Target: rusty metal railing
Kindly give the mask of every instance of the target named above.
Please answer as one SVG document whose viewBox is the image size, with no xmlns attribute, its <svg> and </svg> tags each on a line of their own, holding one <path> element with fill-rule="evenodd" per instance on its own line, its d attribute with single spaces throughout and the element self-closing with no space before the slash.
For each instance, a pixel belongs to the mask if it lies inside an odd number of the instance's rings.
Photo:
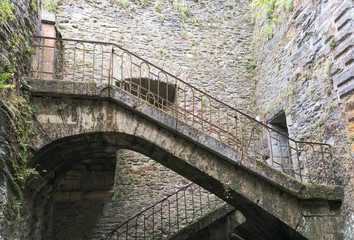
<svg viewBox="0 0 354 240">
<path fill-rule="evenodd" d="M 105 236 L 106 239 L 123 239 L 127 240 L 154 239 L 154 240 L 163 239 L 177 232 L 184 227 L 195 221 L 209 212 L 226 203 L 210 193 L 193 183 L 190 183 L 176 192 L 168 196 L 137 214 L 118 226 Z"/>
<path fill-rule="evenodd" d="M 113 43 L 81 40 L 51 38 L 47 37 L 34 37 L 33 46 L 35 53 L 31 58 L 31 70 L 29 74 L 29 79 L 52 79 L 64 81 L 75 81 L 104 83 L 111 87 L 115 86 L 120 88 L 172 115 L 179 120 L 212 136 L 242 152 L 242 156 L 248 155 L 305 183 L 326 184 L 335 184 L 331 148 L 329 144 L 296 141 L 215 98 L 149 62 Z"/>
</svg>

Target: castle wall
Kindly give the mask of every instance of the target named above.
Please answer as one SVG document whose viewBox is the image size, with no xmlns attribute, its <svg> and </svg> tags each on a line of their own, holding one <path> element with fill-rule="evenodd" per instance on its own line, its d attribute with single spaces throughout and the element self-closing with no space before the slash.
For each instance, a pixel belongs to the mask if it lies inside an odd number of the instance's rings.
<svg viewBox="0 0 354 240">
<path fill-rule="evenodd" d="M 354 210 L 353 195 L 353 165 L 350 147 L 353 132 L 352 128 L 353 90 L 353 34 L 352 18 L 353 8 L 352 1 L 316 1 L 293 1 L 293 9 L 289 9 L 285 6 L 276 6 L 272 9 L 273 13 L 273 19 L 264 12 L 261 18 L 255 18 L 257 23 L 255 32 L 254 51 L 257 59 L 256 76 L 257 85 L 256 90 L 257 108 L 260 120 L 271 124 L 273 119 L 281 113 L 285 113 L 289 137 L 304 141 L 315 141 L 331 144 L 333 148 L 335 162 L 333 164 L 336 170 L 337 176 L 346 187 L 345 196 L 342 207 L 343 225 L 341 234 L 346 239 L 352 239 Z"/>
<path fill-rule="evenodd" d="M 17 143 L 18 139 L 14 132 L 14 122 L 19 126 L 21 120 L 15 119 L 18 109 L 18 105 L 24 103 L 18 95 L 20 90 L 21 80 L 28 73 L 29 61 L 32 52 L 31 47 L 31 36 L 35 34 L 39 31 L 39 17 L 38 13 L 39 9 L 39 1 L 35 0 L 2 0 L 0 11 L 0 239 L 10 239 L 10 237 L 16 237 L 17 232 L 24 225 L 19 215 L 22 204 L 22 189 L 20 177 L 23 176 L 19 166 L 23 166 L 23 163 L 19 163 L 20 160 Z"/>
<path fill-rule="evenodd" d="M 140 56 L 221 100 L 239 108 L 248 113 L 253 114 L 254 106 L 253 92 L 255 84 L 249 71 L 251 57 L 250 52 L 250 47 L 252 35 L 252 26 L 245 17 L 248 7 L 248 1 L 231 2 L 227 1 L 160 1 L 161 7 L 157 6 L 153 1 L 128 1 L 128 5 L 124 6 L 120 1 L 64 1 L 60 2 L 59 6 L 56 12 L 59 30 L 64 38 L 81 38 L 87 40 L 91 40 L 113 42 Z M 86 227 L 80 232 L 81 236 L 100 236 L 109 230 L 106 226 L 116 226 L 143 209 L 175 191 L 189 181 L 149 158 L 129 150 L 122 150 L 118 153 L 116 175 L 113 197 L 102 202 L 104 207 L 90 208 L 94 211 L 100 211 L 100 216 L 87 224 L 96 229 L 91 232 L 85 232 Z M 74 201 L 61 199 L 54 207 L 52 227 L 54 231 L 65 227 L 76 226 L 73 222 L 84 219 L 89 201 Z M 77 218 L 69 218 L 70 213 L 75 210 L 79 213 Z M 52 232 L 51 237 L 65 237 Z"/>
</svg>

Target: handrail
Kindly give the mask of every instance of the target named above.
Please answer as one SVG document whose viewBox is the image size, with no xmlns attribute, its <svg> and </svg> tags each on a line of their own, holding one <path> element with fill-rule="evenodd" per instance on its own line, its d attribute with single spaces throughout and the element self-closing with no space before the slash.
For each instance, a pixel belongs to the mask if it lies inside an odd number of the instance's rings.
<svg viewBox="0 0 354 240">
<path fill-rule="evenodd" d="M 189 224 L 195 221 L 209 212 L 225 203 L 214 195 L 204 190 L 199 186 L 193 183 L 189 183 L 174 193 L 169 195 L 166 197 L 143 210 L 119 225 L 106 235 L 104 239 L 162 239 L 170 236 Z M 150 223 L 147 226 L 146 222 Z"/>
<path fill-rule="evenodd" d="M 177 119 L 202 131 L 239 150 L 244 153 L 277 169 L 303 182 L 316 183 L 335 184 L 334 177 L 334 170 L 331 162 L 332 154 L 331 146 L 327 144 L 295 140 L 287 136 L 259 121 L 197 88 L 133 53 L 114 43 L 74 39 L 34 36 L 33 45 L 36 54 L 31 57 L 31 70 L 28 78 L 38 78 L 74 81 L 106 82 L 110 86 L 115 85 L 172 115 Z M 96 57 L 100 61 L 95 61 Z"/>
</svg>

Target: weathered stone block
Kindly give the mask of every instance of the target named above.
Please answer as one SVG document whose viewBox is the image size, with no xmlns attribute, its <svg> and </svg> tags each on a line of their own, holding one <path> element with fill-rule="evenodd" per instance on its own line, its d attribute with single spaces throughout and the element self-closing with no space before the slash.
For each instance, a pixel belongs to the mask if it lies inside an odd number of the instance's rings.
<svg viewBox="0 0 354 240">
<path fill-rule="evenodd" d="M 336 83 L 338 87 L 349 81 L 351 81 L 354 77 L 354 69 L 349 67 L 341 73 L 333 77 L 334 82 Z"/>
</svg>

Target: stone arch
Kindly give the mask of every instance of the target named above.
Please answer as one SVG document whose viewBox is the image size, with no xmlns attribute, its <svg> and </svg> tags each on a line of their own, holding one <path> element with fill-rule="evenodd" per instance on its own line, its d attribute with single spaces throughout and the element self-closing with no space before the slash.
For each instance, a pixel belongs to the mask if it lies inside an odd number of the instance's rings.
<svg viewBox="0 0 354 240">
<path fill-rule="evenodd" d="M 91 154 L 87 150 L 94 146 L 97 157 L 105 159 L 104 163 L 113 166 L 114 154 L 117 149 L 126 148 L 146 155 L 195 182 L 237 207 L 245 215 L 246 219 L 250 218 L 252 221 L 246 221 L 240 228 L 242 232 L 249 232 L 251 228 L 255 235 L 261 236 L 265 239 L 269 236 L 273 236 L 273 239 L 281 239 L 284 237 L 291 239 L 303 239 L 302 236 L 285 224 L 258 207 L 247 199 L 212 177 L 208 173 L 204 172 L 197 167 L 188 162 L 188 158 L 195 162 L 199 162 L 201 168 L 206 163 L 210 168 L 213 164 L 217 168 L 211 160 L 201 162 L 199 157 L 182 157 L 196 154 L 207 159 L 213 157 L 193 144 L 185 142 L 180 138 L 162 129 L 163 135 L 171 137 L 174 140 L 170 142 L 162 136 L 154 139 L 159 141 L 160 144 L 140 137 L 124 133 L 112 132 L 101 132 L 85 133 L 61 138 L 56 140 L 42 148 L 30 162 L 30 166 L 36 166 L 45 181 L 49 183 L 53 182 L 54 178 L 69 169 L 78 162 Z M 223 166 L 218 174 L 228 173 L 227 166 Z M 80 147 L 82 150 L 75 149 L 75 145 Z M 71 147 L 74 148 L 65 152 L 65 149 Z M 183 146 L 183 149 L 177 147 L 178 145 Z M 258 227 L 259 224 L 266 227 Z M 175 151 L 170 150 L 172 146 Z M 45 169 L 49 164 L 50 168 Z"/>
<path fill-rule="evenodd" d="M 38 89 L 31 101 L 39 109 L 37 119 L 43 132 L 33 144 L 33 148 L 37 151 L 30 163 L 34 167 L 43 152 L 50 151 L 51 143 L 66 144 L 70 143 L 60 143 L 61 139 L 68 139 L 72 136 L 82 136 L 86 138 L 98 138 L 98 147 L 104 140 L 107 144 L 103 147 L 127 148 L 140 152 L 159 162 L 215 194 L 239 210 L 247 219 L 242 227 L 242 231 L 255 235 L 259 239 L 306 239 L 295 230 L 302 216 L 300 201 L 314 198 L 312 189 L 256 160 L 244 155 L 240 152 L 180 121 L 177 121 L 174 117 L 119 89 L 114 88 L 101 95 L 101 90 L 105 87 L 92 83 L 71 83 L 48 81 L 41 82 L 36 80 L 32 85 L 33 89 Z M 41 84 L 47 85 L 44 93 Z M 51 161 L 61 163 L 59 158 Z M 103 150 L 99 150 L 103 154 L 110 154 Z M 58 101 L 65 107 L 58 107 Z M 292 209 L 285 212 L 281 209 Z M 52 176 L 47 171 L 46 176 Z M 64 151 L 61 155 L 69 154 Z M 335 200 L 337 195 L 332 195 Z"/>
<path fill-rule="evenodd" d="M 41 184 L 31 183 L 35 185 L 54 189 L 51 193 L 52 197 L 51 214 L 48 220 L 49 224 L 45 239 L 83 238 L 90 239 L 97 239 L 106 234 L 129 217 L 134 215 L 144 208 L 170 194 L 187 183 L 182 180 L 170 189 L 165 189 L 165 196 L 154 195 L 158 192 L 153 177 L 135 188 L 141 189 L 145 186 L 146 192 L 140 192 L 131 186 L 125 187 L 134 194 L 131 195 L 125 192 L 118 196 L 113 195 L 118 192 L 113 190 L 113 183 L 116 171 L 116 152 L 127 148 L 127 144 L 119 144 L 118 142 L 128 136 L 122 136 L 125 134 L 97 132 L 93 133 L 70 136 L 55 140 L 38 151 L 36 155 L 31 161 L 31 166 L 37 166 L 41 179 L 36 179 L 37 183 L 41 180 Z M 151 168 L 157 165 L 145 165 L 146 168 Z M 146 169 L 146 172 L 151 174 L 153 170 Z M 133 174 L 130 172 L 121 172 L 125 174 Z M 133 197 L 137 192 L 140 196 Z M 178 179 L 173 173 L 169 174 Z M 123 170 L 129 170 L 128 166 Z"/>
</svg>

